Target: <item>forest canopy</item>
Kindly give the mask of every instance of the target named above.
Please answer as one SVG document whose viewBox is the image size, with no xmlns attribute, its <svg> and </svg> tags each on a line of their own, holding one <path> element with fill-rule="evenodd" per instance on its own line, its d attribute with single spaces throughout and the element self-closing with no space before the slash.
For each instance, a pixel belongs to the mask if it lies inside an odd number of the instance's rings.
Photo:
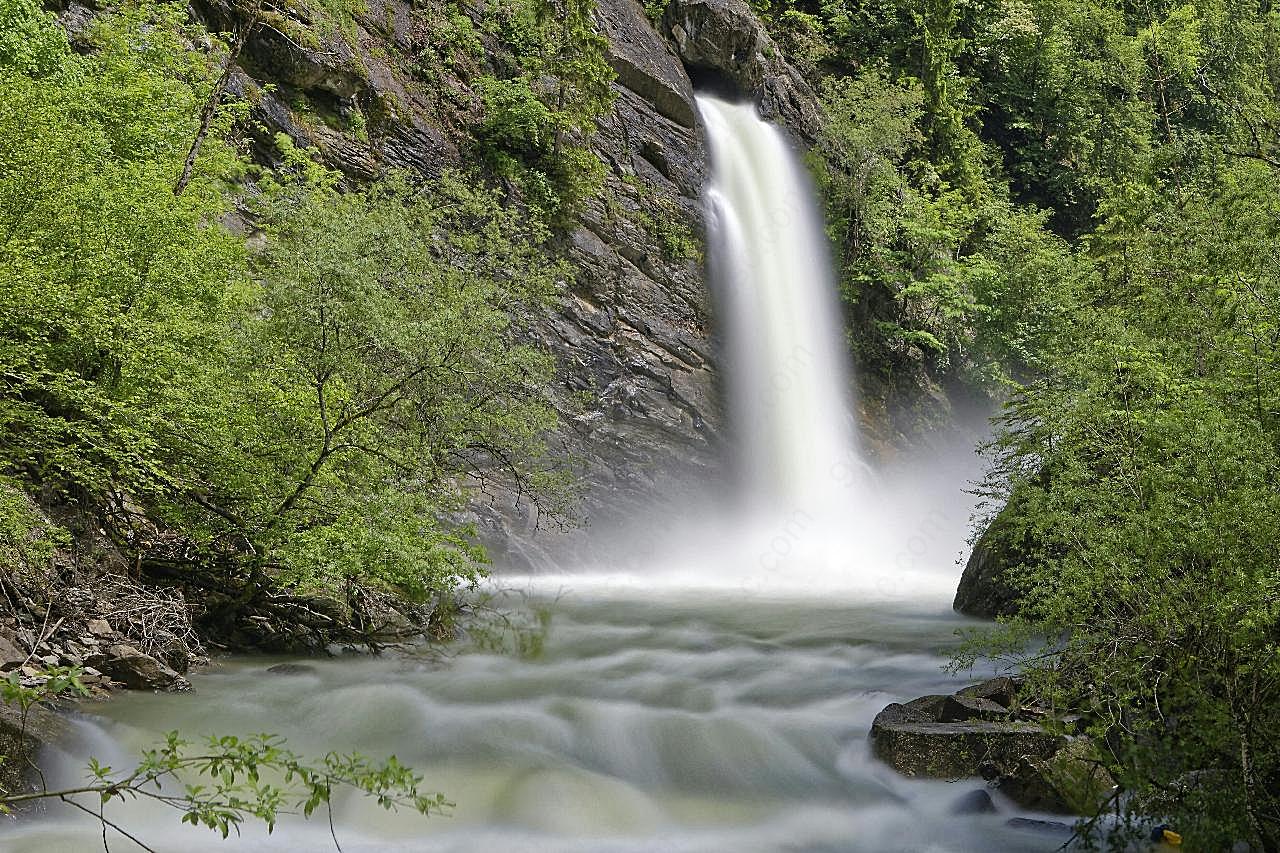
<svg viewBox="0 0 1280 853">
<path fill-rule="evenodd" d="M 1134 821 L 1165 818 L 1179 827 L 1193 849 L 1227 849 L 1244 838 L 1258 850 L 1280 850 L 1280 305 L 1280 13 L 1270 5 L 1230 0 L 1131 4 L 1092 0 L 865 4 L 757 4 L 793 57 L 819 71 L 828 123 L 811 159 L 824 194 L 856 351 L 865 370 L 900 395 L 925 378 L 975 388 L 1004 386 L 990 475 L 981 488 L 991 514 L 1008 505 L 979 547 L 1011 556 L 1007 569 L 1020 609 L 999 631 L 974 637 L 971 654 L 1008 655 L 1030 676 L 1029 689 L 1054 706 L 1085 710 L 1100 756 L 1125 794 L 1106 806 Z"/>
</svg>

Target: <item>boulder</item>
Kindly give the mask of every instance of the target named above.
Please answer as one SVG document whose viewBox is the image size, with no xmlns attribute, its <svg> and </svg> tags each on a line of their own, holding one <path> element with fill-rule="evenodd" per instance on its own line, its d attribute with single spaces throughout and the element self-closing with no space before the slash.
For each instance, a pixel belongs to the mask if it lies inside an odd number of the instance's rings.
<svg viewBox="0 0 1280 853">
<path fill-rule="evenodd" d="M 23 664 L 28 655 L 14 635 L 0 631 L 0 671 L 6 671 L 17 667 Z"/>
<path fill-rule="evenodd" d="M 107 620 L 103 619 L 89 619 L 86 626 L 88 632 L 95 637 L 102 638 L 108 638 L 114 636 L 116 632 Z"/>
<path fill-rule="evenodd" d="M 1007 569 L 1019 561 L 1017 550 L 1001 539 L 1000 515 L 978 539 L 963 571 L 953 603 L 953 608 L 963 614 L 985 618 L 994 618 L 1013 615 L 1017 612 L 1018 593 L 1008 580 Z"/>
<path fill-rule="evenodd" d="M 1015 615 L 1019 610 L 1019 591 L 1014 582 L 1014 570 L 1022 566 L 1033 566 L 1042 556 L 1043 544 L 1035 541 L 1035 537 L 1022 526 L 1021 519 L 1025 514 L 1030 490 L 1046 488 L 1051 476 L 1047 470 L 1040 470 L 1022 490 L 1015 489 L 1005 506 L 997 513 L 977 540 L 961 577 L 953 603 L 954 610 L 968 615 L 987 618 Z"/>
<path fill-rule="evenodd" d="M 266 671 L 276 675 L 291 676 L 308 675 L 313 674 L 317 671 L 314 666 L 308 664 L 289 662 L 285 662 L 268 667 Z"/>
<path fill-rule="evenodd" d="M 1051 757 L 1061 744 L 1063 737 L 1051 733 L 1034 724 L 1013 721 L 965 720 L 941 721 L 938 716 L 894 702 L 882 710 L 874 720 L 870 734 L 875 755 L 904 775 L 951 779 L 981 775 L 985 766 L 1014 767 L 1024 758 L 1035 759 Z"/>
<path fill-rule="evenodd" d="M 1064 836 L 1070 836 L 1074 834 L 1073 827 L 1063 822 L 1023 818 L 1012 818 L 1005 823 L 1012 828 L 1045 835 Z"/>
<path fill-rule="evenodd" d="M 167 665 L 129 645 L 115 644 L 86 662 L 112 679 L 133 690 L 181 691 L 190 689 L 190 684 L 184 677 Z"/>
<path fill-rule="evenodd" d="M 946 697 L 938 711 L 937 720 L 944 723 L 980 720 L 995 722 L 1004 721 L 1010 719 L 1010 712 L 1008 708 L 990 699 L 958 694 Z"/>
<path fill-rule="evenodd" d="M 967 792 L 956 799 L 950 807 L 949 812 L 954 815 L 966 815 L 995 813 L 997 809 L 990 795 L 986 789 L 976 789 Z"/>
<path fill-rule="evenodd" d="M 155 645 L 155 657 L 163 663 L 178 673 L 185 675 L 194 663 L 204 660 L 195 653 L 185 640 L 180 637 L 170 634 L 161 634 Z"/>
<path fill-rule="evenodd" d="M 1006 709 L 1014 710 L 1018 691 L 1021 686 L 1021 679 L 1008 676 L 1000 676 L 960 690 L 955 697 L 969 697 L 993 701 Z"/>
<path fill-rule="evenodd" d="M 1093 741 L 1079 734 L 1083 721 L 1078 715 L 1058 716 L 1047 713 L 1045 709 L 1018 703 L 1019 678 L 997 677 L 949 695 L 927 695 L 903 704 L 889 704 L 874 720 L 870 735 L 874 754 L 903 775 L 953 779 L 978 775 L 994 783 L 999 790 L 1019 805 L 1034 810 L 1067 814 L 1095 814 L 1113 794 L 1116 783 L 1099 759 Z M 952 809 L 980 808 L 979 798 L 971 793 Z"/>
<path fill-rule="evenodd" d="M 1051 756 L 1046 758 L 1024 757 L 1013 771 L 1000 781 L 999 790 L 1021 806 L 1033 810 L 1066 814 L 1091 814 L 1096 812 L 1112 794 L 1116 783 L 1105 767 L 1098 761 L 1091 742 L 1086 738 L 1070 738 Z"/>
</svg>

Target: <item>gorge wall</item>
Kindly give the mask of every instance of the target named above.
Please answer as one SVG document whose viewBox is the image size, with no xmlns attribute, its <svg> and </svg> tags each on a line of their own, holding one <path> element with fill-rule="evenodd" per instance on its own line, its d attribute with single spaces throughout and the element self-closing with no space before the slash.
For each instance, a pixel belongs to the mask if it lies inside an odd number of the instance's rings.
<svg viewBox="0 0 1280 853">
<path fill-rule="evenodd" d="M 556 355 L 560 371 L 551 394 L 562 424 L 550 441 L 555 457 L 584 486 L 575 521 L 606 524 L 708 479 L 722 429 L 716 389 L 715 336 L 701 253 L 703 221 L 701 193 L 709 171 L 706 143 L 694 103 L 691 76 L 708 75 L 755 97 L 764 115 L 786 124 L 800 141 L 812 138 L 820 119 L 814 95 L 742 0 L 674 0 L 655 24 L 637 0 L 600 0 L 595 20 L 608 41 L 607 58 L 615 73 L 613 108 L 599 123 L 590 145 L 608 170 L 605 185 L 559 239 L 576 272 L 553 308 L 532 319 L 533 336 Z M 443 6 L 417 5 L 401 0 L 370 0 L 354 32 L 333 32 L 318 46 L 305 46 L 266 26 L 251 30 L 228 88 L 251 106 L 243 139 L 261 163 L 278 161 L 277 133 L 318 151 L 324 162 L 358 184 L 393 168 L 408 168 L 430 179 L 466 161 L 482 107 L 463 70 L 434 60 L 432 34 Z M 474 501 L 472 516 L 496 556 L 518 562 L 517 554 L 502 553 L 505 544 L 545 522 L 532 504 L 501 488 L 488 488 Z M 196 9 L 213 31 L 233 31 L 245 23 L 240 6 L 215 0 Z M 73 34 L 93 13 L 74 3 L 63 14 Z M 485 11 L 473 3 L 460 10 L 478 22 Z M 485 59 L 501 52 L 500 46 L 485 44 Z"/>
</svg>

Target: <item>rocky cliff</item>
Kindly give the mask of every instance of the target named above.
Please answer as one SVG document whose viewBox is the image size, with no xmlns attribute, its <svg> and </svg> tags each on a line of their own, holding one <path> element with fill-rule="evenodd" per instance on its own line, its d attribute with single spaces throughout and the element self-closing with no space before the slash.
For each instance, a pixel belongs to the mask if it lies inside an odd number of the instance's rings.
<svg viewBox="0 0 1280 853">
<path fill-rule="evenodd" d="M 554 309 L 532 319 L 533 336 L 557 355 L 559 375 L 552 394 L 562 425 L 551 441 L 557 460 L 576 474 L 586 489 L 579 512 L 587 523 L 617 520 L 653 499 L 709 480 L 721 427 L 716 393 L 715 338 L 701 255 L 703 224 L 701 193 L 708 174 L 707 150 L 693 97 L 693 77 L 710 77 L 758 100 L 763 114 L 787 124 L 800 139 L 813 137 L 819 116 L 812 92 L 742 0 L 673 0 L 655 26 L 637 0 L 601 0 L 595 13 L 599 29 L 607 38 L 616 99 L 590 144 L 608 170 L 605 185 L 560 240 L 576 271 Z M 319 151 L 326 162 L 356 183 L 393 168 L 410 168 L 429 178 L 465 161 L 480 108 L 479 95 L 469 87 L 467 69 L 438 57 L 439 8 L 397 0 L 370 0 L 354 32 L 333 32 L 315 45 L 303 45 L 270 27 L 254 27 L 243 49 L 229 88 L 252 106 L 246 141 L 264 163 L 278 158 L 277 133 Z M 498 551 L 512 538 L 524 536 L 541 521 L 533 507 L 505 493 L 488 493 L 475 503 L 475 518 Z M 232 31 L 242 24 L 238 6 L 214 0 L 197 10 L 213 30 Z M 485 10 L 472 4 L 460 10 L 478 22 Z M 66 14 L 70 27 L 84 11 L 74 5 Z M 485 45 L 485 55 L 500 54 L 500 46 Z"/>
</svg>

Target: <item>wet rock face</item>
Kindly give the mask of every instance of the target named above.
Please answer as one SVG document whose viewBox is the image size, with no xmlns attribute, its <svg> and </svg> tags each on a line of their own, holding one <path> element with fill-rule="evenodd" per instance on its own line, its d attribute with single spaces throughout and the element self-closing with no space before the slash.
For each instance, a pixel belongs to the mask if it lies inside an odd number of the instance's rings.
<svg viewBox="0 0 1280 853">
<path fill-rule="evenodd" d="M 608 59 L 616 74 L 618 84 L 636 95 L 661 115 L 688 129 L 696 128 L 698 121 L 691 83 L 672 50 L 651 26 L 643 14 L 637 14 L 636 0 L 597 0 L 597 20 L 608 41 Z"/>
<path fill-rule="evenodd" d="M 613 114 L 601 122 L 593 145 L 611 169 L 602 196 L 590 201 L 568 239 L 568 252 L 580 272 L 558 309 L 534 325 L 538 341 L 557 353 L 560 367 L 555 401 L 566 428 L 557 439 L 561 456 L 582 460 L 578 471 L 590 486 L 585 514 L 596 521 L 649 504 L 654 494 L 666 494 L 709 476 L 720 431 L 720 412 L 716 397 L 711 315 L 700 256 L 673 256 L 655 231 L 671 227 L 701 245 L 704 228 L 700 190 L 706 178 L 706 154 L 700 131 L 663 115 L 636 92 L 620 87 Z M 679 63 L 667 52 L 668 72 L 684 74 Z"/>
</svg>

